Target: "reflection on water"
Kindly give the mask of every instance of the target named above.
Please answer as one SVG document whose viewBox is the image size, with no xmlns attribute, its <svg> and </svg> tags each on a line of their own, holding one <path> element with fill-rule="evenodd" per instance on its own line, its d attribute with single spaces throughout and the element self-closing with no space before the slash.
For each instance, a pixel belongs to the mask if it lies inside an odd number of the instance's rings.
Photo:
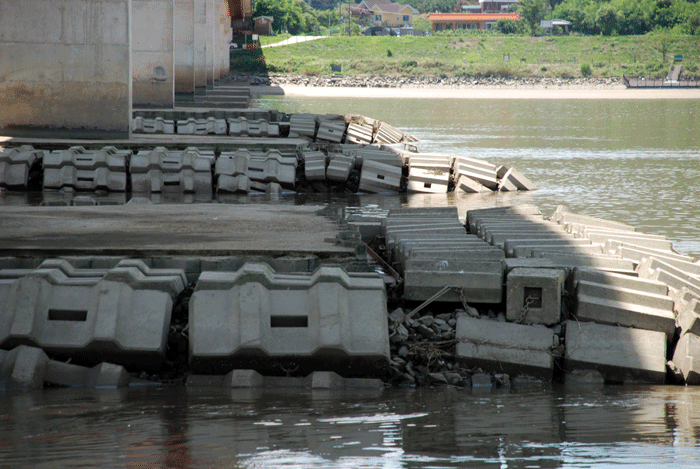
<svg viewBox="0 0 700 469">
<path fill-rule="evenodd" d="M 585 467 L 602 464 L 627 464 L 650 467 L 699 467 L 700 457 L 700 392 L 692 388 L 664 387 L 591 387 L 543 387 L 490 391 L 443 389 L 396 389 L 384 391 L 329 391 L 186 389 L 182 387 L 81 390 L 55 390 L 0 396 L 0 457 L 3 467 L 166 467 L 189 468 L 220 467 L 290 467 L 307 468 L 344 467 L 410 467 L 423 468 L 446 467 Z"/>
</svg>

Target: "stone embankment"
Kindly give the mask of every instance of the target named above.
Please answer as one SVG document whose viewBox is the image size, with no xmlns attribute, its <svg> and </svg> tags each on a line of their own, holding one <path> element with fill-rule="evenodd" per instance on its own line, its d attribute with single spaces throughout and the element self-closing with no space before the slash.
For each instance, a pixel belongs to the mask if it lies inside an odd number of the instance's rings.
<svg viewBox="0 0 700 469">
<path fill-rule="evenodd" d="M 604 78 L 598 77 L 557 78 L 541 77 L 525 77 L 521 78 L 509 77 L 423 77 L 401 76 L 362 76 L 318 75 L 271 74 L 267 75 L 250 75 L 232 76 L 233 80 L 249 81 L 252 86 L 282 86 L 286 85 L 320 87 L 360 87 L 383 88 L 440 87 L 451 87 L 458 88 L 463 87 L 528 88 L 536 87 L 545 88 L 607 88 L 618 85 L 625 86 L 621 79 L 609 77 Z"/>
</svg>

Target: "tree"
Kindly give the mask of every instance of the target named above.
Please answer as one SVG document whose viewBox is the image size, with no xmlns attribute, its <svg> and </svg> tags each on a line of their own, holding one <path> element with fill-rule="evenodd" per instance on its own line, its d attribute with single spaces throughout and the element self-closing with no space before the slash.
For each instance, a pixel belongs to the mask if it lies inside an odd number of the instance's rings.
<svg viewBox="0 0 700 469">
<path fill-rule="evenodd" d="M 299 1 L 295 0 L 257 0 L 255 7 L 255 16 L 270 16 L 274 18 L 273 27 L 275 31 L 280 32 L 287 30 L 292 34 L 299 34 L 307 31 L 307 26 L 302 7 Z"/>
<path fill-rule="evenodd" d="M 595 21 L 596 25 L 604 36 L 609 36 L 616 32 L 619 24 L 623 20 L 622 16 L 614 7 L 609 4 L 605 4 L 600 7 L 596 13 L 596 19 Z"/>
<path fill-rule="evenodd" d="M 512 19 L 499 19 L 496 23 L 494 28 L 498 31 L 504 34 L 514 34 L 518 32 L 518 22 Z"/>
<path fill-rule="evenodd" d="M 546 18 L 549 6 L 548 0 L 521 0 L 518 4 L 518 12 L 530 28 L 530 32 L 533 36 L 540 30 L 540 21 Z"/>
</svg>

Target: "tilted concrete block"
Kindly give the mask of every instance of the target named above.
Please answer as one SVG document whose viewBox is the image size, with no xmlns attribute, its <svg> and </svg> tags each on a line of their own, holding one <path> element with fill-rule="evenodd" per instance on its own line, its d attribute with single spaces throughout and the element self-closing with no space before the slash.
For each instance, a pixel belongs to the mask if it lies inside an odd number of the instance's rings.
<svg viewBox="0 0 700 469">
<path fill-rule="evenodd" d="M 591 321 L 601 324 L 616 325 L 663 332 L 670 338 L 675 334 L 676 321 L 673 309 L 673 301 L 669 297 L 626 288 L 585 281 L 578 281 L 576 291 L 576 304 L 575 317 L 581 321 Z"/>
<path fill-rule="evenodd" d="M 430 170 L 426 170 L 414 168 L 410 171 L 407 186 L 407 192 L 428 193 L 446 193 L 448 189 L 449 179 L 449 173 Z"/>
<path fill-rule="evenodd" d="M 222 152 L 215 162 L 215 176 L 219 177 L 222 175 L 230 176 L 243 175 L 247 175 L 249 162 L 252 157 L 251 153 L 245 149 L 240 149 L 233 152 Z"/>
<path fill-rule="evenodd" d="M 565 288 L 566 272 L 562 269 L 535 269 L 519 268 L 511 271 L 507 274 L 506 299 L 506 317 L 508 321 L 530 324 L 554 325 L 561 321 L 561 312 L 562 296 Z"/>
<path fill-rule="evenodd" d="M 458 175 L 455 185 L 456 189 L 460 190 L 467 193 L 471 193 L 492 192 L 493 190 L 486 186 L 476 181 L 470 177 L 466 175 Z"/>
<path fill-rule="evenodd" d="M 308 137 L 312 139 L 315 137 L 317 121 L 317 116 L 312 114 L 294 114 L 290 116 L 290 126 L 289 137 L 297 137 L 301 136 Z"/>
<path fill-rule="evenodd" d="M 538 189 L 539 188 L 515 168 L 508 168 L 504 175 L 498 174 L 499 180 L 499 190 L 503 190 L 503 187 L 510 191 L 515 190 L 529 191 Z"/>
<path fill-rule="evenodd" d="M 400 187 L 402 172 L 400 168 L 370 161 L 364 161 L 362 167 L 360 178 L 359 190 L 363 192 L 378 193 L 389 191 L 398 191 Z"/>
<path fill-rule="evenodd" d="M 552 380 L 554 361 L 552 350 L 555 344 L 555 335 L 551 330 L 543 326 L 531 326 L 480 319 L 470 317 L 465 314 L 459 314 L 457 318 L 456 335 L 456 356 L 458 360 L 463 362 L 470 366 L 477 366 L 487 370 L 500 373 L 504 372 L 514 376 L 524 375 L 536 377 L 547 380 Z"/>
<path fill-rule="evenodd" d="M 691 333 L 695 335 L 700 335 L 700 298 L 695 297 L 686 304 L 681 307 L 676 307 L 678 314 L 677 319 L 677 323 L 681 330 L 681 333 Z"/>
<path fill-rule="evenodd" d="M 696 385 L 700 384 L 700 337 L 692 332 L 684 332 L 681 336 L 676 346 L 672 362 L 680 369 L 686 384 L 691 385 Z"/>
<path fill-rule="evenodd" d="M 404 134 L 403 132 L 384 122 L 381 122 L 378 129 L 374 139 L 373 143 L 385 143 L 389 144 L 402 142 L 404 139 Z"/>
<path fill-rule="evenodd" d="M 211 193 L 212 189 L 211 160 L 193 151 L 177 152 L 169 151 L 161 146 L 151 151 L 140 151 L 135 155 L 131 156 L 130 161 L 132 192 L 141 193 L 159 192 L 190 193 L 200 193 L 204 194 Z"/>
<path fill-rule="evenodd" d="M 27 188 L 29 180 L 29 174 L 30 170 L 34 164 L 41 161 L 47 152 L 40 150 L 36 150 L 30 145 L 26 145 L 21 147 L 6 149 L 0 153 L 0 187 L 21 188 Z"/>
<path fill-rule="evenodd" d="M 124 387 L 129 385 L 130 381 L 130 377 L 127 371 L 122 366 L 103 362 L 91 368 L 50 360 L 48 363 L 44 381 L 53 385 L 73 387 Z"/>
<path fill-rule="evenodd" d="M 332 154 L 326 170 L 326 179 L 331 181 L 346 182 L 351 171 L 355 165 L 355 157 L 348 157 L 336 154 Z"/>
<path fill-rule="evenodd" d="M 0 366 L 0 389 L 33 389 L 42 388 L 44 384 L 44 378 L 49 360 L 48 356 L 39 348 L 32 347 L 24 345 L 21 345 L 0 356 Z"/>
<path fill-rule="evenodd" d="M 346 141 L 359 144 L 371 144 L 373 140 L 374 130 L 373 126 L 368 124 L 364 124 L 352 122 L 348 126 L 347 130 L 347 134 Z"/>
<path fill-rule="evenodd" d="M 578 235 L 588 239 L 595 243 L 605 245 L 609 240 L 613 240 L 630 243 L 658 250 L 670 251 L 672 247 L 671 243 L 666 237 L 658 235 L 650 235 L 634 232 L 606 230 L 594 229 L 588 227 L 578 232 Z"/>
<path fill-rule="evenodd" d="M 319 151 L 305 151 L 302 153 L 305 166 L 305 176 L 308 181 L 321 180 L 325 180 L 326 176 L 326 155 Z"/>
<path fill-rule="evenodd" d="M 410 259 L 405 262 L 404 275 L 404 298 L 413 301 L 425 301 L 446 286 L 457 287 L 458 291 L 453 290 L 440 297 L 440 301 L 461 302 L 463 296 L 467 302 L 484 303 L 500 303 L 502 298 L 503 272 L 502 262 L 466 259 L 436 260 Z"/>
<path fill-rule="evenodd" d="M 569 372 L 580 370 L 595 370 L 601 373 L 607 382 L 621 382 L 638 381 L 661 384 L 665 381 L 667 339 L 665 333 L 632 328 L 604 325 L 588 322 L 568 321 L 566 327 L 566 340 L 565 369 Z"/>
<path fill-rule="evenodd" d="M 346 126 L 344 121 L 337 121 L 325 120 L 320 122 L 316 136 L 316 141 L 323 141 L 335 143 L 340 143 L 343 139 Z"/>
<path fill-rule="evenodd" d="M 164 357 L 173 301 L 168 293 L 151 290 L 136 290 L 123 283 L 101 280 L 95 284 L 75 285 L 62 285 L 53 281 L 53 276 L 31 274 L 13 282 L 8 289 L 4 306 L 0 311 L 0 347 L 11 347 L 22 345 L 38 346 L 50 353 L 73 356 L 84 361 L 101 362 L 106 358 L 111 362 L 127 366 L 136 363 L 140 365 L 160 363 Z"/>
<path fill-rule="evenodd" d="M 649 257 L 642 260 L 637 267 L 637 271 L 640 277 L 660 281 L 666 283 L 671 289 L 679 290 L 684 287 L 691 291 L 696 295 L 700 295 L 700 277 L 695 276 L 683 270 L 673 266 L 668 263 L 653 257 Z"/>
<path fill-rule="evenodd" d="M 277 274 L 266 264 L 248 263 L 236 272 L 202 272 L 190 302 L 190 365 L 193 371 L 223 372 L 236 368 L 278 373 L 281 366 L 298 366 L 304 371 L 333 370 L 344 375 L 381 375 L 388 370 L 389 350 L 385 289 L 383 281 L 378 274 L 349 273 L 334 267 L 321 267 L 311 274 Z"/>
<path fill-rule="evenodd" d="M 412 170 L 416 168 L 433 170 L 450 173 L 452 166 L 452 157 L 447 155 L 425 154 L 418 153 L 416 154 L 409 154 L 406 159 L 409 167 Z"/>
<path fill-rule="evenodd" d="M 622 231 L 635 231 L 635 228 L 629 225 L 622 223 L 585 215 L 568 212 L 561 212 L 559 216 L 558 222 L 563 225 L 572 225 L 576 224 L 581 225 L 585 225 L 593 227 L 610 229 Z"/>
<path fill-rule="evenodd" d="M 456 179 L 462 176 L 466 176 L 483 185 L 492 190 L 498 190 L 498 183 L 496 170 L 496 166 L 482 160 L 460 156 L 455 158 L 454 163 Z"/>
<path fill-rule="evenodd" d="M 357 146 L 352 150 L 347 150 L 347 144 L 344 148 L 343 153 L 347 156 L 354 156 L 363 163 L 366 161 L 370 161 L 400 168 L 404 167 L 404 160 L 402 156 L 393 149 L 385 149 L 383 145 L 378 147 L 373 145 L 371 146 Z"/>
<path fill-rule="evenodd" d="M 652 249 L 646 247 L 628 243 L 625 243 L 613 240 L 607 240 L 605 247 L 605 251 L 619 256 L 623 258 L 632 260 L 639 264 L 643 258 L 650 257 L 654 257 L 671 265 L 675 265 L 673 261 L 678 261 L 682 267 L 686 265 L 682 263 L 695 263 L 694 258 L 676 253 L 671 251 Z"/>
</svg>

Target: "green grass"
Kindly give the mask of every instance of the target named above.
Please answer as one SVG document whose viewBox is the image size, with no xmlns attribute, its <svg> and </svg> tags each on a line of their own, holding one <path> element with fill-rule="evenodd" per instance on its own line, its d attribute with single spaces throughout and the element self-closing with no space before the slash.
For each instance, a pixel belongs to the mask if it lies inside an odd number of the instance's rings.
<svg viewBox="0 0 700 469">
<path fill-rule="evenodd" d="M 618 77 L 625 73 L 630 76 L 664 76 L 675 54 L 684 55 L 684 78 L 697 79 L 700 75 L 700 36 L 667 36 L 668 51 L 664 63 L 661 51 L 662 35 L 626 36 L 610 37 L 590 36 L 534 37 L 485 33 L 447 33 L 423 37 L 377 37 L 355 36 L 335 37 L 280 47 L 264 49 L 267 69 L 269 73 L 331 74 L 330 64 L 334 63 L 342 65 L 343 74 L 374 76 L 487 76 L 520 77 L 540 76 L 551 77 L 580 77 L 582 63 L 590 64 L 591 77 Z M 264 44 L 284 40 L 284 36 L 260 38 Z M 504 61 L 504 55 L 509 55 L 509 61 Z"/>
</svg>

